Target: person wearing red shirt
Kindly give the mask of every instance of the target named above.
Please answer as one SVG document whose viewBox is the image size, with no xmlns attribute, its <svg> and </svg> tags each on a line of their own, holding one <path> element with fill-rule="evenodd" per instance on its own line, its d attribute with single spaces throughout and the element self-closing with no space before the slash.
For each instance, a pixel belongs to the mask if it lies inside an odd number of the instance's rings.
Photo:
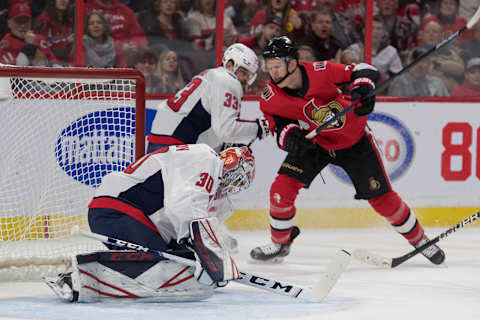
<svg viewBox="0 0 480 320">
<path fill-rule="evenodd" d="M 437 14 L 433 14 L 424 18 L 419 30 L 421 34 L 425 27 L 430 21 L 434 21 L 439 23 L 442 27 L 444 33 L 442 38 L 446 38 L 460 29 L 467 24 L 467 20 L 464 18 L 458 15 L 459 4 L 459 0 L 439 0 L 439 11 Z M 468 41 L 471 37 L 471 33 L 467 32 L 458 38 L 459 43 L 464 43 Z"/>
<path fill-rule="evenodd" d="M 88 13 L 94 10 L 99 11 L 111 24 L 112 36 L 116 44 L 118 43 L 121 47 L 123 51 L 132 51 L 139 47 L 143 47 L 147 46 L 147 40 L 144 32 L 139 24 L 133 11 L 129 8 L 117 0 L 87 0 L 85 7 L 87 13 Z"/>
<path fill-rule="evenodd" d="M 35 33 L 39 34 L 46 38 L 50 48 L 56 57 L 62 64 L 67 66 L 73 64 L 73 43 L 75 38 L 73 31 L 73 12 L 69 6 L 69 0 L 48 0 L 45 10 L 36 20 L 34 27 Z"/>
<path fill-rule="evenodd" d="M 321 61 L 311 63 L 298 61 L 297 48 L 291 39 L 286 36 L 272 39 L 265 48 L 263 53 L 270 79 L 260 101 L 260 107 L 270 125 L 271 132 L 276 132 L 278 146 L 288 153 L 270 189 L 270 222 L 272 243 L 254 248 L 249 254 L 255 262 L 281 262 L 289 253 L 292 242 L 301 231 L 294 225 L 295 209 L 295 200 L 301 188 L 308 188 L 315 177 L 330 163 L 337 165 L 344 169 L 352 181 L 356 191 L 355 199 L 366 199 L 374 210 L 387 219 L 398 232 L 415 247 L 428 241 L 423 229 L 413 212 L 392 188 L 371 133 L 366 130 L 367 115 L 373 111 L 375 102 L 375 95 L 366 96 L 375 86 L 379 73 L 373 66 L 363 63 L 353 66 Z M 325 123 L 352 103 L 340 91 L 337 85 L 350 82 L 352 100 L 357 102 L 353 112 L 347 113 L 329 125 L 310 141 L 305 136 L 310 132 Z M 445 258 L 444 252 L 437 246 L 432 246 L 422 252 L 433 264 L 442 264 Z"/>
<path fill-rule="evenodd" d="M 466 70 L 465 75 L 465 79 L 463 83 L 454 87 L 451 92 L 451 97 L 480 97 L 480 57 L 475 57 L 468 61 Z"/>
<path fill-rule="evenodd" d="M 48 66 L 52 64 L 58 64 L 58 61 L 50 49 L 46 39 L 40 35 L 36 34 L 32 31 L 32 18 L 30 6 L 20 3 L 12 6 L 9 11 L 7 22 L 10 32 L 5 35 L 0 42 L 0 63 L 26 66 L 30 65 L 43 66 Z"/>
</svg>

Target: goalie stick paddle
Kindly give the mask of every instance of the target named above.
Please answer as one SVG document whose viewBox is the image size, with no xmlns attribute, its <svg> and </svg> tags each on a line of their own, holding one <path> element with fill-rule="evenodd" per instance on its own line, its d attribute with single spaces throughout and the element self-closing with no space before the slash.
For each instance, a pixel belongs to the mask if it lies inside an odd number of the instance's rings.
<svg viewBox="0 0 480 320">
<path fill-rule="evenodd" d="M 241 271 L 240 272 L 240 278 L 233 281 L 249 286 L 268 291 L 274 293 L 312 302 L 320 302 L 326 297 L 348 265 L 351 259 L 351 254 L 344 250 L 340 250 L 334 257 L 319 282 L 311 288 L 306 288 L 294 285 Z M 144 252 L 164 258 L 178 263 L 183 265 L 195 267 L 195 261 L 164 252 L 148 248 L 134 243 L 94 233 L 81 230 L 78 226 L 74 226 L 71 231 L 72 235 L 78 235 L 97 240 L 106 244 L 110 244 L 122 248 Z"/>
<path fill-rule="evenodd" d="M 353 253 L 354 258 L 368 264 L 371 264 L 376 266 L 385 268 L 390 269 L 398 266 L 429 247 L 435 244 L 442 239 L 446 238 L 451 234 L 462 228 L 466 225 L 475 221 L 480 217 L 480 212 L 478 212 L 463 220 L 456 225 L 445 231 L 438 236 L 434 238 L 412 251 L 406 254 L 399 257 L 393 258 L 388 258 L 377 255 L 367 250 L 363 249 L 355 249 Z"/>
<path fill-rule="evenodd" d="M 410 69 L 422 60 L 433 52 L 444 46 L 461 35 L 467 30 L 471 29 L 480 19 L 480 6 L 475 13 L 467 23 L 466 25 L 436 45 L 431 48 L 423 54 L 406 66 L 401 70 L 397 73 L 382 83 L 377 87 L 371 90 L 364 96 L 360 99 L 358 99 L 350 104 L 349 106 L 338 113 L 333 117 L 306 135 L 306 138 L 311 139 L 315 137 L 318 133 L 324 129 L 329 125 L 337 120 L 351 110 L 359 101 L 371 96 L 385 89 L 395 78 L 404 73 Z"/>
</svg>

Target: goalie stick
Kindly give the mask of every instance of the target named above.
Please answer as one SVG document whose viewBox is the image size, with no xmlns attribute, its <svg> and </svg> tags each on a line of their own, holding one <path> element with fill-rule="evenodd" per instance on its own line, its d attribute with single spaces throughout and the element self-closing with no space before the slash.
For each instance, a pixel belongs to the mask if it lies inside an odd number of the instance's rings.
<svg viewBox="0 0 480 320">
<path fill-rule="evenodd" d="M 381 83 L 378 87 L 371 90 L 363 97 L 353 102 L 346 108 L 341 111 L 317 128 L 306 135 L 306 138 L 311 139 L 315 137 L 318 133 L 332 123 L 336 121 L 341 117 L 351 110 L 358 102 L 375 94 L 376 93 L 381 91 L 388 87 L 393 80 L 400 75 L 407 71 L 433 52 L 444 46 L 461 35 L 467 30 L 471 29 L 480 19 L 480 6 L 471 18 L 466 25 L 427 51 L 402 69 L 397 73 L 385 81 Z"/>
<path fill-rule="evenodd" d="M 242 271 L 240 271 L 240 278 L 233 281 L 249 286 L 268 291 L 274 293 L 312 302 L 320 302 L 328 295 L 340 276 L 346 269 L 351 259 L 350 253 L 344 250 L 340 250 L 333 258 L 319 282 L 315 284 L 311 289 L 293 285 Z M 151 254 L 173 261 L 183 265 L 195 267 L 195 261 L 164 252 L 148 248 L 134 243 L 86 231 L 80 230 L 78 226 L 72 228 L 72 235 L 78 235 L 97 240 L 106 244 L 110 244 L 121 248 L 134 250 Z"/>
<path fill-rule="evenodd" d="M 402 256 L 394 258 L 388 258 L 377 255 L 365 249 L 355 249 L 353 253 L 353 257 L 365 263 L 389 269 L 398 266 L 429 247 L 435 244 L 442 239 L 446 238 L 451 234 L 462 228 L 466 225 L 475 221 L 480 217 L 480 212 L 478 212 L 463 220 L 456 225 L 445 231 L 438 236 L 434 238 L 412 251 Z"/>
</svg>

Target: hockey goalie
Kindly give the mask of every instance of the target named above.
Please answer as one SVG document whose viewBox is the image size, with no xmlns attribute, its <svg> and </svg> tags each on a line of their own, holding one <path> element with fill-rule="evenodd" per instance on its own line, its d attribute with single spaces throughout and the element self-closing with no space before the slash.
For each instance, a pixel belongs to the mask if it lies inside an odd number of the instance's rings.
<svg viewBox="0 0 480 320">
<path fill-rule="evenodd" d="M 238 269 L 226 246 L 218 226 L 233 212 L 228 194 L 237 193 L 249 187 L 255 175 L 255 163 L 249 147 L 231 147 L 218 154 L 205 144 L 167 146 L 147 155 L 130 165 L 124 172 L 113 172 L 105 176 L 89 205 L 88 220 L 92 232 L 134 243 L 142 246 L 194 260 L 197 267 L 186 266 L 145 253 L 133 251 L 120 251 L 112 246 L 110 250 L 73 256 L 71 272 L 44 279 L 51 289 L 62 299 L 73 302 L 88 302 L 117 299 L 133 299 L 143 301 L 193 301 L 205 299 L 212 295 L 214 289 L 240 277 Z"/>
</svg>

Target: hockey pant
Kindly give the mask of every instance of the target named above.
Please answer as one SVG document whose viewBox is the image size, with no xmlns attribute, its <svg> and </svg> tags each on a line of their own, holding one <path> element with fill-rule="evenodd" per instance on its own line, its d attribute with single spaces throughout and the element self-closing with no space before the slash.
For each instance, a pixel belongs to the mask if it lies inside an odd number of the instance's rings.
<svg viewBox="0 0 480 320">
<path fill-rule="evenodd" d="M 143 302 L 164 302 L 197 301 L 209 298 L 213 293 L 213 288 L 199 283 L 194 277 L 194 268 L 186 266 L 148 254 L 131 251 L 105 251 L 73 256 L 72 289 L 78 293 L 78 302 L 91 302 L 107 300 L 114 301 L 133 300 Z"/>
</svg>

